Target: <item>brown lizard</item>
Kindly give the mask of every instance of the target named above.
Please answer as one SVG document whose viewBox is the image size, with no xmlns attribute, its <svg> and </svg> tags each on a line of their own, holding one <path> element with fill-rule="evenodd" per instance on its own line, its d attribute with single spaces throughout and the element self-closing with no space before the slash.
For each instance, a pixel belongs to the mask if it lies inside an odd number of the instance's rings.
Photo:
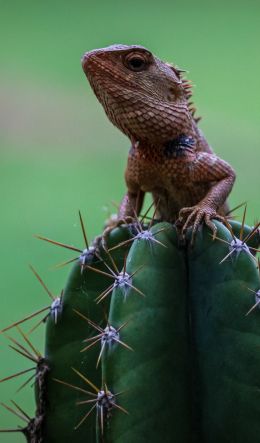
<svg viewBox="0 0 260 443">
<path fill-rule="evenodd" d="M 151 192 L 161 221 L 175 222 L 182 227 L 182 232 L 185 233 L 188 227 L 193 226 L 193 237 L 202 221 L 206 223 L 215 235 L 217 231 L 212 219 L 223 220 L 228 208 L 226 201 L 235 180 L 235 173 L 231 166 L 214 154 L 198 127 L 190 99 L 191 95 L 191 84 L 183 78 L 183 71 L 157 58 L 148 50 L 141 46 L 114 45 L 85 53 L 82 59 L 83 69 L 98 99 L 112 123 L 131 139 L 131 144 L 125 176 L 127 192 L 122 201 L 119 209 L 118 220 L 124 220 L 140 213 L 145 192 Z"/>
</svg>

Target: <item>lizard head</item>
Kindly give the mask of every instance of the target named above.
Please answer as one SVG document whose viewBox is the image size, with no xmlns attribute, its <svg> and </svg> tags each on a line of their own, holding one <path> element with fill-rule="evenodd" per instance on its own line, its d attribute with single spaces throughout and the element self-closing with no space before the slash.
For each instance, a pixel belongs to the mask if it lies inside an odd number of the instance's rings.
<svg viewBox="0 0 260 443">
<path fill-rule="evenodd" d="M 160 60 L 144 47 L 136 45 L 131 46 L 121 45 L 115 45 L 104 48 L 98 49 L 85 53 L 82 59 L 82 66 L 91 86 L 113 124 L 129 137 L 133 141 L 161 142 L 169 140 L 179 134 L 185 132 L 183 125 L 187 125 L 187 118 L 191 119 L 187 103 L 187 90 L 181 76 L 181 71 L 175 67 Z"/>
</svg>

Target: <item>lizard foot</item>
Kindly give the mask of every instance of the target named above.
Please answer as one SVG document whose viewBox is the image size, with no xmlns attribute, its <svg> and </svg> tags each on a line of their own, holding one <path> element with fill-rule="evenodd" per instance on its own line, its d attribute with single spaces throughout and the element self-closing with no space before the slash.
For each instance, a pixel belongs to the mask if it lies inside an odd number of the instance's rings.
<svg viewBox="0 0 260 443">
<path fill-rule="evenodd" d="M 109 219 L 105 226 L 102 236 L 99 237 L 100 241 L 101 239 L 101 244 L 104 249 L 107 250 L 107 239 L 111 231 L 117 227 L 121 226 L 123 224 L 130 224 L 134 222 L 135 220 L 134 218 L 130 216 L 125 216 L 127 217 L 121 218 L 113 217 Z"/>
<path fill-rule="evenodd" d="M 217 232 L 217 228 L 211 219 L 215 219 L 225 223 L 225 218 L 217 214 L 216 210 L 211 207 L 207 205 L 197 205 L 195 206 L 181 209 L 179 213 L 179 217 L 176 224 L 183 226 L 181 231 L 183 236 L 185 236 L 186 232 L 189 227 L 192 227 L 192 235 L 191 244 L 193 244 L 197 232 L 200 224 L 203 222 L 210 228 L 213 233 L 213 239 L 215 239 Z"/>
</svg>

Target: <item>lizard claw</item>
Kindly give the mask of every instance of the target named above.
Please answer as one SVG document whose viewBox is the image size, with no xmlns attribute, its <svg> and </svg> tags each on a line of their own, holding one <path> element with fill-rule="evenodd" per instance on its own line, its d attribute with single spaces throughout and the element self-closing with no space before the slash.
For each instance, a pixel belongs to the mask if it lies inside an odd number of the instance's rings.
<svg viewBox="0 0 260 443">
<path fill-rule="evenodd" d="M 105 228 L 101 237 L 101 244 L 103 248 L 103 249 L 108 250 L 107 244 L 107 240 L 109 235 L 111 231 L 117 227 L 121 226 L 123 224 L 129 224 L 134 222 L 134 218 L 130 216 L 126 216 L 125 218 L 118 218 L 113 217 L 110 219 L 108 221 L 105 226 Z"/>
<path fill-rule="evenodd" d="M 192 227 L 192 235 L 191 244 L 193 245 L 199 226 L 203 222 L 210 228 L 213 233 L 213 239 L 215 239 L 217 232 L 217 228 L 211 219 L 216 219 L 220 221 L 225 222 L 225 218 L 216 213 L 216 210 L 207 205 L 197 205 L 192 207 L 182 209 L 179 214 L 179 218 L 177 221 L 177 223 L 182 225 L 182 235 L 185 236 L 186 232 L 189 227 Z M 186 219 L 184 223 L 185 217 Z"/>
</svg>

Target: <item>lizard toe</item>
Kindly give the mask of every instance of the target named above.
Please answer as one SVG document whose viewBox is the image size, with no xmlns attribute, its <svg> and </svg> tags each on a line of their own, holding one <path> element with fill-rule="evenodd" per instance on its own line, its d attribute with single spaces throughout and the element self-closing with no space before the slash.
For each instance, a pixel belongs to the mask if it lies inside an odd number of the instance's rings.
<svg viewBox="0 0 260 443">
<path fill-rule="evenodd" d="M 213 240 L 215 240 L 217 233 L 217 228 L 216 226 L 211 219 L 212 218 L 208 215 L 206 215 L 205 218 L 205 224 L 209 227 L 213 234 Z M 213 217 L 216 219 L 218 219 L 218 217 L 216 216 Z"/>
<path fill-rule="evenodd" d="M 194 216 L 196 221 L 196 216 L 197 212 L 195 208 L 195 210 L 191 210 L 194 208 L 192 208 L 184 208 L 188 210 L 189 209 L 189 212 L 191 212 L 187 218 L 184 224 L 182 229 L 182 233 L 185 234 L 192 221 L 194 218 Z M 188 211 L 185 212 L 188 213 Z"/>
<path fill-rule="evenodd" d="M 182 208 L 179 212 L 179 220 L 182 221 L 187 215 L 188 214 L 193 212 L 196 207 L 197 206 L 191 206 L 193 207 L 188 207 Z"/>
</svg>

